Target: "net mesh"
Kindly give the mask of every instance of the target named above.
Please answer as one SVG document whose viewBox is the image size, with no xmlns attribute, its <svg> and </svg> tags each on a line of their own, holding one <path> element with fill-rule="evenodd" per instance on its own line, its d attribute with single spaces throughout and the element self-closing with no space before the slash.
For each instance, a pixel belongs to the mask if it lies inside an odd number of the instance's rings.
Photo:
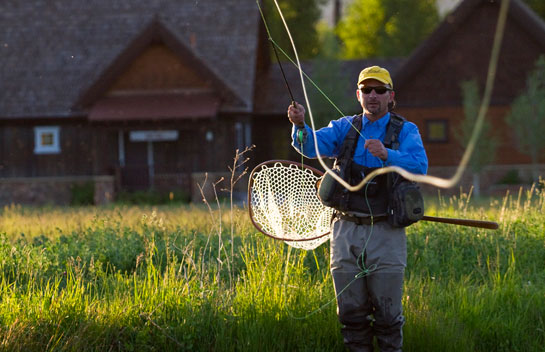
<svg viewBox="0 0 545 352">
<path fill-rule="evenodd" d="M 276 161 L 259 165 L 252 171 L 250 178 L 249 197 L 249 206 L 252 219 L 260 231 L 269 236 L 286 241 L 287 245 L 307 250 L 314 249 L 329 239 L 330 224 L 333 212 L 332 208 L 326 207 L 321 203 L 317 195 L 316 183 L 320 177 L 316 172 L 297 163 Z"/>
</svg>

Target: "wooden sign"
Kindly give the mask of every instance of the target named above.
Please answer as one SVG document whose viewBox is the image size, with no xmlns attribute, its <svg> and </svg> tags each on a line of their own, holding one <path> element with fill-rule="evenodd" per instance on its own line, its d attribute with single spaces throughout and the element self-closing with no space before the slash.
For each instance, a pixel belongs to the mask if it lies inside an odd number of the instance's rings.
<svg viewBox="0 0 545 352">
<path fill-rule="evenodd" d="M 178 130 L 159 130 L 153 131 L 149 130 L 147 131 L 130 131 L 130 141 L 135 142 L 146 142 L 167 141 L 174 141 L 178 139 Z"/>
</svg>

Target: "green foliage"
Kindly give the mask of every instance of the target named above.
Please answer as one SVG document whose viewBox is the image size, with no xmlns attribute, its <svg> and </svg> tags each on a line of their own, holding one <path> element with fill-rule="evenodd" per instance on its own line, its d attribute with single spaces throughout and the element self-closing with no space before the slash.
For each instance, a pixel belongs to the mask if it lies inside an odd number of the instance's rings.
<svg viewBox="0 0 545 352">
<path fill-rule="evenodd" d="M 464 115 L 464 119 L 455 131 L 455 135 L 459 143 L 464 149 L 468 147 L 470 139 L 475 129 L 481 102 L 478 86 L 476 80 L 463 82 L 461 86 L 463 99 Z M 495 152 L 499 143 L 498 138 L 491 134 L 492 129 L 489 119 L 485 118 L 479 137 L 476 142 L 469 164 L 473 172 L 478 173 L 487 165 L 493 161 L 495 157 Z"/>
<path fill-rule="evenodd" d="M 535 63 L 535 68 L 528 76 L 525 92 L 516 98 L 512 104 L 510 113 L 506 117 L 506 121 L 512 128 L 514 132 L 518 143 L 516 146 L 519 151 L 530 156 L 534 167 L 533 177 L 536 182 L 538 179 L 538 175 L 537 166 L 545 146 L 545 56 L 541 55 Z"/>
<path fill-rule="evenodd" d="M 313 60 L 311 78 L 322 91 L 322 93 L 312 85 L 309 89 L 309 99 L 312 105 L 313 115 L 317 128 L 325 126 L 332 120 L 349 114 L 358 106 L 356 101 L 355 94 L 351 98 L 347 98 L 347 92 L 351 87 L 355 87 L 354 81 L 355 77 L 348 77 L 342 68 L 342 61 L 339 59 L 341 50 L 339 40 L 331 29 L 324 23 L 320 23 L 318 30 L 321 42 L 319 55 Z"/>
<path fill-rule="evenodd" d="M 221 208 L 187 207 L 121 207 L 36 208 L 8 207 L 0 212 L 3 233 L 0 238 L 0 338 L 4 351 L 344 351 L 335 310 L 334 293 L 329 270 L 329 249 L 327 244 L 308 252 L 297 250 L 257 233 L 248 219 L 247 210 L 235 208 L 232 220 Z M 502 226 L 495 231 L 426 222 L 416 223 L 407 229 L 408 259 L 403 304 L 407 322 L 404 328 L 405 351 L 541 351 L 545 342 L 544 269 L 545 257 L 545 192 L 533 189 L 524 196 L 492 200 L 485 208 L 474 207 L 467 195 L 438 200 L 439 208 L 429 207 L 429 213 L 447 217 L 496 219 Z M 228 230 L 232 223 L 236 235 L 231 242 Z"/>
<path fill-rule="evenodd" d="M 94 200 L 95 184 L 91 181 L 81 183 L 76 183 L 72 185 L 70 189 L 71 191 L 71 200 L 70 205 L 90 205 L 94 204 Z"/>
<path fill-rule="evenodd" d="M 319 40 L 319 50 L 317 54 L 318 58 L 335 59 L 341 59 L 341 43 L 333 28 L 331 28 L 325 21 L 321 21 L 317 23 L 316 28 Z"/>
<path fill-rule="evenodd" d="M 524 0 L 525 3 L 539 16 L 543 19 L 545 19 L 545 2 L 542 0 Z"/>
<path fill-rule="evenodd" d="M 346 14 L 338 25 L 337 33 L 345 45 L 344 57 L 349 59 L 356 58 L 381 57 L 396 57 L 409 55 L 433 30 L 439 21 L 439 17 L 434 0 L 354 0 L 347 9 Z"/>
<path fill-rule="evenodd" d="M 498 184 L 520 184 L 524 182 L 522 180 L 517 169 L 512 169 L 505 173 L 505 175 L 499 180 Z"/>
<path fill-rule="evenodd" d="M 148 190 L 147 191 L 119 192 L 116 197 L 116 201 L 123 204 L 142 205 L 155 205 L 175 203 L 187 203 L 190 201 L 190 197 L 186 192 L 179 190 L 169 192 Z"/>
<path fill-rule="evenodd" d="M 277 0 L 280 8 L 288 26 L 292 36 L 299 55 L 300 59 L 307 59 L 316 55 L 319 51 L 319 41 L 316 29 L 316 25 L 321 16 L 320 5 L 328 0 Z M 282 49 L 288 53 L 292 52 L 292 47 L 276 6 L 273 0 L 263 0 L 263 7 L 265 16 L 272 38 Z M 281 61 L 286 58 L 280 57 Z"/>
</svg>

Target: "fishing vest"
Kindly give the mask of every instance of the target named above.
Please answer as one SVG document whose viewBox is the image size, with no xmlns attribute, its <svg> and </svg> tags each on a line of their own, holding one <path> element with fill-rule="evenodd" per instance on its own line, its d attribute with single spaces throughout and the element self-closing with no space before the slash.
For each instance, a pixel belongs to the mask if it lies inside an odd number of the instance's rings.
<svg viewBox="0 0 545 352">
<path fill-rule="evenodd" d="M 413 182 L 408 181 L 399 175 L 391 173 L 376 176 L 367 183 L 359 190 L 355 192 L 350 192 L 333 178 L 330 174 L 326 173 L 320 182 L 318 190 L 318 195 L 323 204 L 343 212 L 355 212 L 376 215 L 388 214 L 388 221 L 392 226 L 404 227 L 421 219 L 423 215 L 423 201 L 417 185 Z M 354 118 L 352 123 L 354 127 L 348 131 L 338 156 L 332 169 L 339 176 L 353 186 L 358 184 L 369 174 L 378 168 L 364 167 L 354 162 L 353 157 L 357 144 L 362 126 L 362 113 Z M 383 144 L 387 148 L 394 150 L 399 148 L 399 135 L 406 119 L 390 111 L 390 120 L 387 126 Z M 407 200 L 413 203 L 407 205 Z"/>
</svg>

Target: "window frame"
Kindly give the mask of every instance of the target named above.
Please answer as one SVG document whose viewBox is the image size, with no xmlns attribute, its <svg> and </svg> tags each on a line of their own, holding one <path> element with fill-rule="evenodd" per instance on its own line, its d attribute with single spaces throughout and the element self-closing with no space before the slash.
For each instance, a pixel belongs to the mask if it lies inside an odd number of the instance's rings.
<svg viewBox="0 0 545 352">
<path fill-rule="evenodd" d="M 448 143 L 449 141 L 449 120 L 447 119 L 427 119 L 425 120 L 426 132 L 425 137 L 425 141 L 429 143 Z M 444 134 L 445 135 L 441 138 L 432 138 L 430 134 L 431 134 L 431 126 L 434 124 L 438 124 L 443 126 Z"/>
<path fill-rule="evenodd" d="M 58 154 L 61 152 L 60 143 L 60 126 L 34 126 L 34 154 Z M 42 143 L 42 137 L 46 134 L 52 134 L 52 145 L 46 145 Z"/>
</svg>

